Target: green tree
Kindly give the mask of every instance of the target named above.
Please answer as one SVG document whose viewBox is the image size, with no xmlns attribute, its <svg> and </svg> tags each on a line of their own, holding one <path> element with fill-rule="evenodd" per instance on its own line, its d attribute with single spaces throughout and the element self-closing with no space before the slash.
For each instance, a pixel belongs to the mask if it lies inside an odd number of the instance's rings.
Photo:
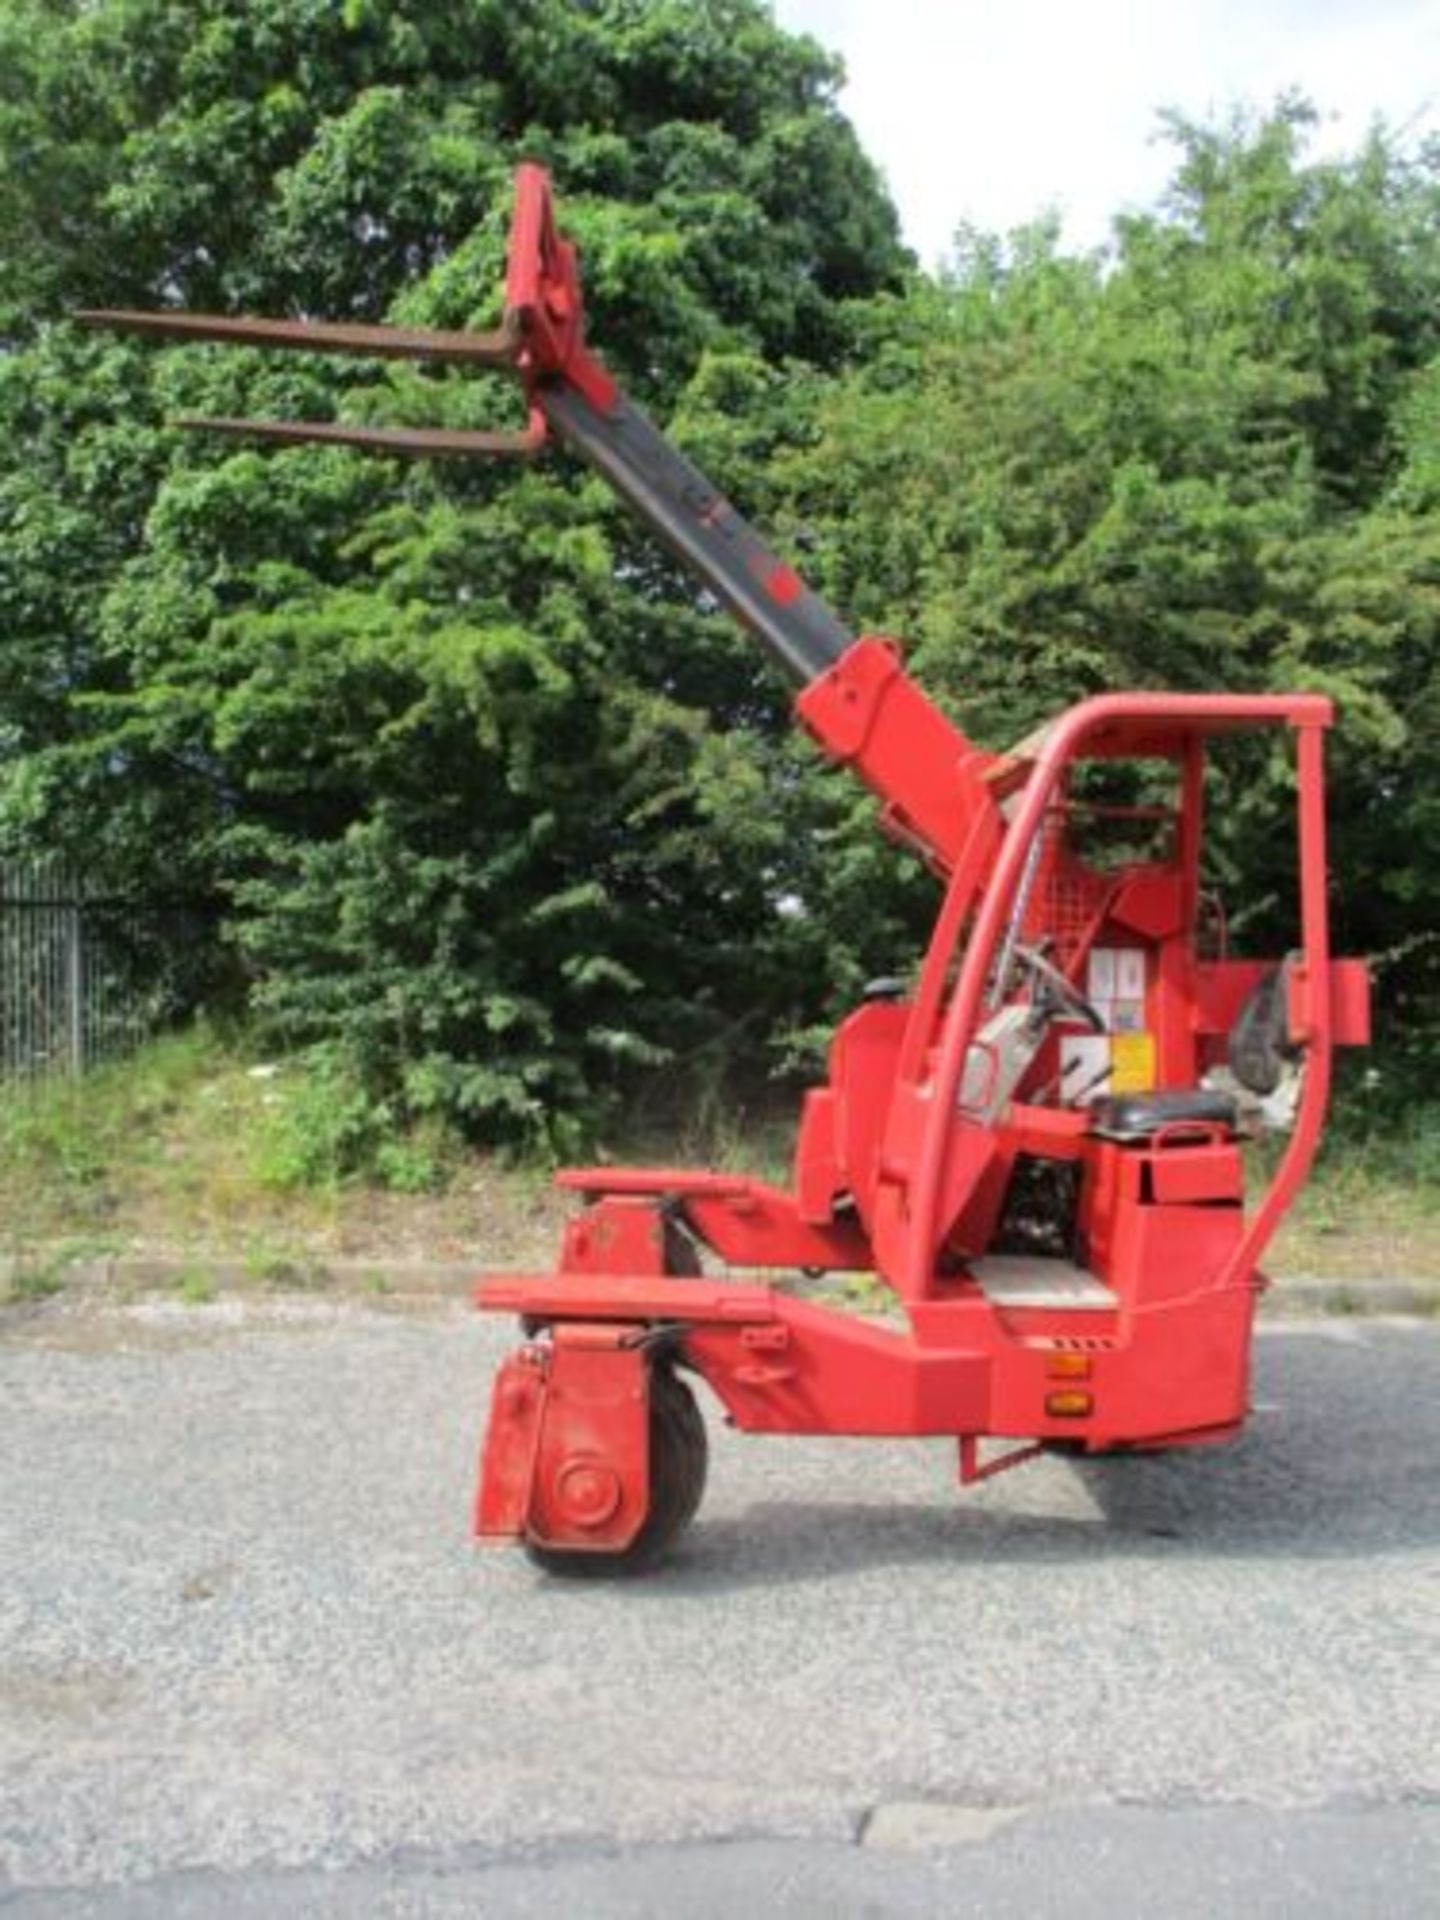
<svg viewBox="0 0 1440 1920">
<path fill-rule="evenodd" d="M 934 896 L 874 835 L 872 808 L 791 736 L 779 683 L 597 482 L 563 461 L 516 469 L 406 469 L 315 447 L 273 457 L 187 438 L 164 423 L 183 412 L 481 424 L 503 417 L 506 400 L 481 383 L 226 351 L 157 351 L 76 334 L 63 315 L 80 301 L 304 312 L 456 326 L 493 321 L 513 162 L 550 164 L 585 258 L 593 337 L 625 381 L 741 503 L 778 532 L 855 626 L 905 638 L 918 675 L 980 740 L 999 746 L 1083 694 L 1114 686 L 1323 688 L 1342 704 L 1332 772 L 1338 935 L 1353 949 L 1397 954 L 1386 988 L 1424 1050 L 1435 1022 L 1440 883 L 1428 852 L 1437 802 L 1440 151 L 1404 152 L 1380 133 L 1348 160 L 1313 161 L 1303 102 L 1203 127 L 1172 119 L 1176 171 L 1158 208 L 1120 221 L 1104 254 L 1069 257 L 1046 221 L 1003 239 L 966 231 L 938 280 L 913 274 L 876 177 L 834 104 L 838 69 L 813 42 L 780 33 L 759 0 L 438 0 L 0 4 L 0 811 L 0 837 L 32 846 L 68 844 L 134 888 L 211 902 L 253 1005 L 287 1040 L 334 1048 L 377 1100 L 453 1117 L 483 1136 L 551 1140 L 657 1059 L 804 1050 L 867 974 L 903 965 Z M 1261 756 L 1215 796 L 1223 860 L 1246 873 L 1256 914 L 1281 932 L 1283 772 Z"/>
<path fill-rule="evenodd" d="M 1440 697 L 1440 557 L 1435 528 L 1440 150 L 1406 156 L 1378 134 L 1348 161 L 1307 159 L 1308 108 L 1285 101 L 1270 116 L 1205 127 L 1171 122 L 1178 158 L 1171 191 L 1156 212 L 1119 222 L 1113 248 L 1092 258 L 1065 257 L 1046 222 L 1001 241 L 964 233 L 944 281 L 872 303 L 862 351 L 817 403 L 817 433 L 782 464 L 788 518 L 811 527 L 822 582 L 872 626 L 914 637 L 916 671 L 987 745 L 1001 746 L 1079 695 L 1121 686 L 1321 690 L 1337 697 L 1342 721 L 1330 754 L 1337 938 L 1352 951 L 1406 956 L 1383 977 L 1387 1009 L 1429 1033 L 1421 965 L 1440 931 L 1440 890 L 1433 858 L 1436 704 Z M 1291 806 L 1279 762 L 1264 757 L 1217 791 L 1212 809 L 1225 866 L 1242 871 L 1270 936 L 1287 933 L 1284 822 Z"/>
<path fill-rule="evenodd" d="M 839 69 L 813 42 L 782 34 L 757 0 L 528 1 L 119 0 L 62 8 L 4 2 L 0 42 L 11 57 L 0 98 L 1 329 L 13 345 L 0 368 L 0 620 L 6 631 L 0 822 L 11 839 L 70 844 L 129 886 L 212 902 L 243 965 L 253 1004 L 292 1042 L 338 1042 L 374 1090 L 462 1118 L 479 1133 L 537 1138 L 584 1109 L 627 1063 L 703 1047 L 755 1002 L 762 1023 L 808 1010 L 825 982 L 798 970 L 779 899 L 789 837 L 766 774 L 785 724 L 778 688 L 600 488 L 572 469 L 419 471 L 315 449 L 274 457 L 188 439 L 163 423 L 178 412 L 483 421 L 505 404 L 486 387 L 371 369 L 79 338 L 63 318 L 79 302 L 301 312 L 453 325 L 492 320 L 515 161 L 532 156 L 552 167 L 584 256 L 593 330 L 612 362 L 662 414 L 727 358 L 749 366 L 832 364 L 847 346 L 849 304 L 897 281 L 904 265 L 891 209 L 833 100 Z"/>
</svg>

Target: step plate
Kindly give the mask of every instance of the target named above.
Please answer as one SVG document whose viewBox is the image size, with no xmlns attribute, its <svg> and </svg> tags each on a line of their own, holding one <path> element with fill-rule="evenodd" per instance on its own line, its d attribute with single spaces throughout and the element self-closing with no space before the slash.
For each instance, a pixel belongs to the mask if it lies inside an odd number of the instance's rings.
<svg viewBox="0 0 1440 1920">
<path fill-rule="evenodd" d="M 1088 1271 L 1067 1261 L 1036 1256 L 993 1255 L 970 1263 L 969 1271 L 990 1303 L 1005 1308 L 1061 1309 L 1071 1311 L 1103 1311 L 1117 1308 L 1117 1295 Z"/>
</svg>

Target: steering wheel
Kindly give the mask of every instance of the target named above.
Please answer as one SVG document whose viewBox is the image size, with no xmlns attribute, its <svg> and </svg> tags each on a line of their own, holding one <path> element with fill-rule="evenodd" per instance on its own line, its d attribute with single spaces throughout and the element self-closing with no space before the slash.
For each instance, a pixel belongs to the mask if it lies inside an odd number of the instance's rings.
<svg viewBox="0 0 1440 1920">
<path fill-rule="evenodd" d="M 1073 1019 L 1084 1023 L 1095 1034 L 1107 1031 L 1105 1019 L 1094 1006 L 1051 960 L 1036 948 L 1017 943 L 1013 950 L 1013 957 L 1030 976 L 1033 1006 L 1046 1021 L 1060 1018 Z"/>
</svg>

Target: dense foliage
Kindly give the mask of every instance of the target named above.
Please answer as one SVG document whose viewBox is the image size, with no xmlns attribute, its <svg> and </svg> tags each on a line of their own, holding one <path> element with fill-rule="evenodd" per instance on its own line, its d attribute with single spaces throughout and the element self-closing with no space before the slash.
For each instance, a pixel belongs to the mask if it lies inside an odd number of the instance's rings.
<svg viewBox="0 0 1440 1920">
<path fill-rule="evenodd" d="M 172 304 L 463 325 L 493 320 L 514 161 L 549 163 L 585 257 L 594 337 L 625 380 L 746 506 L 775 527 L 854 623 L 908 636 L 920 675 L 981 739 L 998 743 L 1079 694 L 1107 685 L 1322 686 L 1344 702 L 1334 837 L 1343 936 L 1358 949 L 1404 953 L 1412 1034 L 1425 1038 L 1424 961 L 1440 922 L 1440 866 L 1429 857 L 1440 751 L 1440 391 L 1436 158 L 1374 142 L 1348 163 L 1308 161 L 1303 107 L 1213 129 L 1175 124 L 1176 177 L 1163 207 L 1120 224 L 1105 257 L 1067 258 L 1044 223 L 1005 242 L 966 233 L 939 282 L 913 272 L 879 181 L 834 105 L 837 67 L 812 41 L 780 33 L 760 0 L 70 0 L 0 0 L 0 844 L 74 852 L 130 892 L 208 905 L 232 979 L 284 1040 L 320 1044 L 375 1097 L 494 1138 L 554 1141 L 650 1063 L 772 1057 L 910 948 L 930 895 L 872 835 L 866 806 L 790 737 L 780 687 L 595 482 L 561 460 L 528 469 L 412 470 L 319 448 L 272 455 L 189 437 L 165 423 L 185 411 L 476 423 L 504 414 L 489 384 L 218 350 L 163 351 L 78 332 L 64 317 L 76 304 Z M 1269 843 L 1284 776 L 1258 762 L 1220 799 L 1231 860 L 1261 908 L 1279 887 Z"/>
<path fill-rule="evenodd" d="M 1428 1092 L 1440 1031 L 1440 490 L 1440 147 L 1406 158 L 1378 136 L 1347 163 L 1306 163 L 1310 109 L 1286 101 L 1269 118 L 1210 129 L 1172 121 L 1178 161 L 1168 199 L 1154 214 L 1122 220 L 1104 257 L 1065 258 L 1044 223 L 1001 244 L 965 235 L 947 280 L 871 304 L 857 364 L 825 387 L 813 440 L 783 463 L 783 484 L 816 541 L 823 584 L 867 624 L 912 636 L 915 669 L 987 744 L 1001 745 L 1079 695 L 1115 686 L 1318 690 L 1335 696 L 1343 721 L 1329 752 L 1335 935 L 1341 949 L 1377 957 L 1390 1070 L 1412 1060 L 1396 1097 Z M 1237 756 L 1210 796 L 1212 856 L 1235 923 L 1275 945 L 1296 933 L 1288 772 L 1278 757 Z"/>
</svg>

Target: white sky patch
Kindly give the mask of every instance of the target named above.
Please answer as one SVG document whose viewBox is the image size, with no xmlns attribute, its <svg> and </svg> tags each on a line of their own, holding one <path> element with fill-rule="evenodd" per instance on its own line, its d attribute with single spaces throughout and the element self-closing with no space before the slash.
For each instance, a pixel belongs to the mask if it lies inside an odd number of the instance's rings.
<svg viewBox="0 0 1440 1920">
<path fill-rule="evenodd" d="M 889 184 L 910 244 L 928 267 L 947 254 L 960 221 L 1003 232 L 1054 206 L 1063 214 L 1066 242 L 1086 248 L 1104 242 L 1114 213 L 1154 202 L 1172 170 L 1173 149 L 1156 138 L 1158 111 L 1168 106 L 1205 120 L 1241 101 L 1263 108 L 1292 87 L 1308 94 L 1324 117 L 1314 149 L 1322 154 L 1353 150 L 1378 116 L 1409 138 L 1440 131 L 1440 0 L 1145 0 L 773 0 L 780 25 L 808 33 L 844 58 L 849 78 L 840 102 Z"/>
</svg>

